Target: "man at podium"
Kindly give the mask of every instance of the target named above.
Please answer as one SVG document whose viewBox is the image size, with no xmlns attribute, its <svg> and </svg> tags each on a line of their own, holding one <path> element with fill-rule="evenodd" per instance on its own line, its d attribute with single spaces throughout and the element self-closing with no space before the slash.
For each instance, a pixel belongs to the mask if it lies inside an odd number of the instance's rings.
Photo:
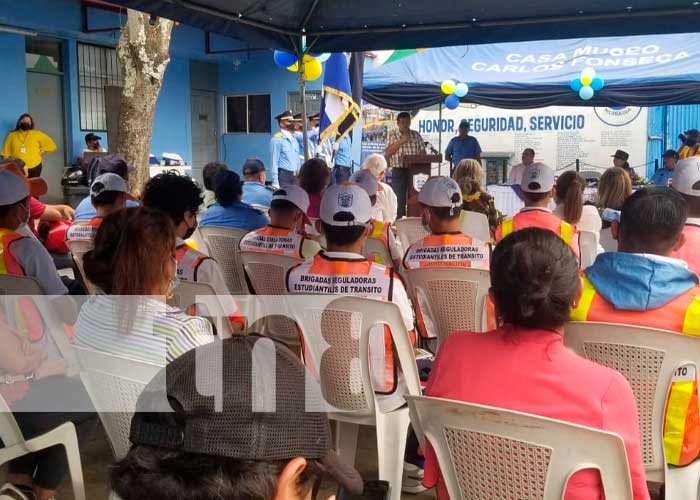
<svg viewBox="0 0 700 500">
<path fill-rule="evenodd" d="M 426 153 L 423 139 L 417 131 L 410 129 L 411 119 L 411 115 L 407 112 L 401 112 L 397 117 L 397 124 L 398 128 L 390 130 L 387 135 L 387 146 L 384 153 L 391 168 L 391 185 L 397 196 L 398 207 L 397 208 L 397 219 L 406 215 L 406 211 L 408 184 L 410 177 L 403 160 L 404 156 L 409 155 L 418 155 Z"/>
</svg>

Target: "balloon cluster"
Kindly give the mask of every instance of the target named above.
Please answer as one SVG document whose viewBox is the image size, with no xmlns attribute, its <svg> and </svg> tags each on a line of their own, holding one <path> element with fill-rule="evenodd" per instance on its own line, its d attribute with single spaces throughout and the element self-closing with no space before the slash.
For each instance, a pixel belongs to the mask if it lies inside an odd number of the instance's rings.
<svg viewBox="0 0 700 500">
<path fill-rule="evenodd" d="M 578 78 L 571 81 L 570 86 L 573 91 L 578 93 L 580 98 L 585 101 L 592 99 L 596 91 L 598 91 L 602 89 L 604 85 L 604 80 L 596 75 L 595 69 L 591 67 L 587 67 L 582 70 Z"/>
<path fill-rule="evenodd" d="M 314 54 L 310 53 L 303 56 L 304 70 L 304 80 L 311 81 L 318 79 L 322 73 L 322 68 L 321 64 L 328 60 L 331 54 Z M 275 50 L 273 56 L 275 62 L 277 66 L 284 68 L 292 72 L 298 72 L 299 68 L 299 62 L 298 57 L 294 54 L 279 50 Z"/>
<path fill-rule="evenodd" d="M 457 83 L 451 80 L 444 80 L 441 85 L 441 90 L 443 94 L 447 95 L 444 102 L 446 109 L 455 109 L 459 106 L 460 98 L 466 96 L 469 91 L 469 86 L 465 83 Z"/>
</svg>

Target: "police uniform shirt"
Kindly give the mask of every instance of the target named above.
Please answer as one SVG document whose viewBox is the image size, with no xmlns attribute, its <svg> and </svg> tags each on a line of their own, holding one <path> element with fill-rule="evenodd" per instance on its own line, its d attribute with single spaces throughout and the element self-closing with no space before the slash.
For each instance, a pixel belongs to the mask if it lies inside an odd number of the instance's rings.
<svg viewBox="0 0 700 500">
<path fill-rule="evenodd" d="M 270 142 L 271 156 L 272 161 L 271 166 L 271 181 L 273 185 L 279 185 L 279 180 L 278 173 L 279 169 L 287 170 L 296 173 L 300 165 L 299 150 L 299 144 L 294 136 L 290 132 L 283 130 L 279 130 L 273 137 Z"/>
</svg>

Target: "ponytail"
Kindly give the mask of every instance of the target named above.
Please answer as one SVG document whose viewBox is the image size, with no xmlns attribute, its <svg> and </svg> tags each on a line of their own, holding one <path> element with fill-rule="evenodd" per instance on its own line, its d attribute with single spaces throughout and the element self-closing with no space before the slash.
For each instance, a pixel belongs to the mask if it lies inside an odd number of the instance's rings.
<svg viewBox="0 0 700 500">
<path fill-rule="evenodd" d="M 562 201 L 564 205 L 563 215 L 563 220 L 571 224 L 577 224 L 581 219 L 583 207 L 583 194 L 585 187 L 585 181 L 577 172 L 569 171 L 561 175 L 557 181 L 556 188 L 557 198 Z"/>
</svg>

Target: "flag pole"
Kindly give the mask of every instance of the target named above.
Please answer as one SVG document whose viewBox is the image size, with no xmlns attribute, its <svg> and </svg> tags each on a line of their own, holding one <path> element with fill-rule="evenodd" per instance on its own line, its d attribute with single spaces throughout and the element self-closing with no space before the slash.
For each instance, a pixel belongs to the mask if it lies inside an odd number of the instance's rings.
<svg viewBox="0 0 700 500">
<path fill-rule="evenodd" d="M 302 35 L 301 44 L 297 52 L 298 62 L 299 60 L 298 69 L 299 85 L 302 108 L 301 112 L 302 118 L 302 132 L 304 152 L 304 161 L 309 161 L 308 140 L 308 129 L 307 131 L 308 120 L 306 102 L 306 81 L 304 75 L 304 69 L 305 65 L 304 60 L 304 54 L 306 42 L 306 37 Z"/>
</svg>

